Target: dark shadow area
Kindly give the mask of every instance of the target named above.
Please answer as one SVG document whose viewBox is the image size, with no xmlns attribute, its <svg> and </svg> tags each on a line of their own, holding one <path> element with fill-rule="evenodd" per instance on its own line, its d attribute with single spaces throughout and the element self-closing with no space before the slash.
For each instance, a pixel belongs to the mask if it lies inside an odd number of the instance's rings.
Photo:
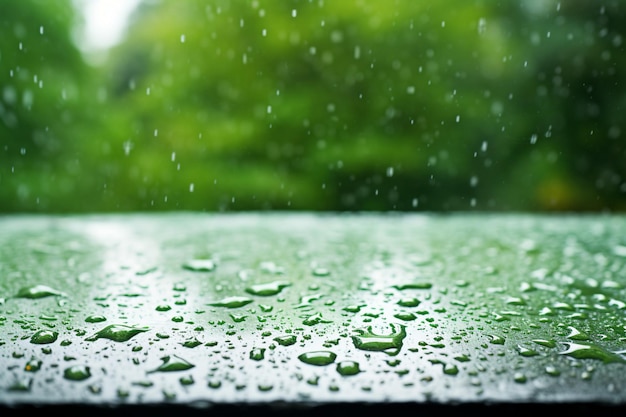
<svg viewBox="0 0 626 417">
<path fill-rule="evenodd" d="M 379 417 L 391 415 L 400 416 L 417 416 L 428 417 L 461 415 L 465 416 L 498 417 L 509 415 L 565 415 L 569 417 L 596 416 L 622 416 L 626 410 L 625 406 L 602 403 L 574 403 L 552 404 L 526 403 L 486 404 L 482 403 L 446 404 L 378 403 L 374 404 L 356 403 L 316 404 L 267 404 L 257 405 L 253 404 L 171 405 L 166 404 L 140 405 L 118 405 L 110 407 L 98 405 L 57 405 L 12 407 L 0 406 L 0 412 L 7 417 L 22 416 L 34 413 L 49 415 L 107 417 L 120 415 L 133 416 L 168 417 L 178 416 L 193 417 L 234 417 L 243 416 L 266 417 L 344 417 L 348 415 L 363 417 Z"/>
</svg>

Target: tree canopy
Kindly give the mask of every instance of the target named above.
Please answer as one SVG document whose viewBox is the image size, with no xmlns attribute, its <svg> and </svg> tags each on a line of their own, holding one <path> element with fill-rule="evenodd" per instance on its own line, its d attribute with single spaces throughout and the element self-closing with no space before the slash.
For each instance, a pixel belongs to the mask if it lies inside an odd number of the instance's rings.
<svg viewBox="0 0 626 417">
<path fill-rule="evenodd" d="M 2 3 L 0 50 L 0 159 L 0 207 L 2 211 L 241 210 L 481 210 L 560 211 L 623 210 L 626 206 L 626 148 L 621 87 L 625 79 L 624 8 L 619 1 L 491 1 L 422 2 L 399 0 L 393 2 L 353 1 L 144 1 L 132 17 L 126 36 L 99 66 L 88 65 L 71 39 L 78 18 L 69 2 L 26 1 Z"/>
</svg>

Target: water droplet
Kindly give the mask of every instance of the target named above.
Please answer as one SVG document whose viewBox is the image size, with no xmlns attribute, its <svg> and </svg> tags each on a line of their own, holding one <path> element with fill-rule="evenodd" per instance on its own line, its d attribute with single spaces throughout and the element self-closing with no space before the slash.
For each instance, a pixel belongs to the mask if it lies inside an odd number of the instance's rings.
<svg viewBox="0 0 626 417">
<path fill-rule="evenodd" d="M 325 366 L 330 364 L 334 362 L 337 356 L 334 352 L 328 351 L 315 351 L 311 352 L 304 353 L 298 356 L 298 359 L 307 364 L 319 366 Z"/>
<path fill-rule="evenodd" d="M 283 335 L 285 336 L 280 336 L 273 339 L 274 340 L 280 345 L 283 346 L 288 346 L 292 345 L 296 343 L 297 339 L 295 335 Z"/>
<path fill-rule="evenodd" d="M 525 383 L 527 382 L 527 378 L 525 374 L 518 372 L 517 371 L 514 375 L 514 381 L 518 383 Z"/>
<path fill-rule="evenodd" d="M 414 313 L 408 312 L 400 312 L 402 313 L 398 313 L 394 314 L 394 317 L 401 320 L 406 321 L 411 321 L 416 319 L 417 317 Z"/>
<path fill-rule="evenodd" d="M 553 366 L 546 366 L 545 371 L 548 375 L 553 376 L 560 376 L 561 372 L 556 368 Z"/>
<path fill-rule="evenodd" d="M 444 364 L 443 371 L 444 374 L 447 375 L 457 375 L 459 372 L 459 370 L 457 366 L 453 364 Z"/>
<path fill-rule="evenodd" d="M 432 284 L 431 283 L 423 282 L 417 282 L 413 283 L 410 283 L 398 285 L 393 285 L 392 287 L 400 291 L 410 289 L 428 289 L 432 288 Z"/>
<path fill-rule="evenodd" d="M 360 367 L 358 362 L 349 360 L 347 361 L 343 361 L 338 363 L 336 368 L 338 373 L 343 376 L 350 376 L 358 374 L 360 371 Z"/>
<path fill-rule="evenodd" d="M 545 347 L 552 348 L 556 347 L 556 342 L 553 340 L 535 339 L 533 342 L 540 345 Z"/>
<path fill-rule="evenodd" d="M 259 265 L 261 271 L 265 273 L 279 275 L 284 273 L 284 269 L 275 263 L 271 261 L 264 261 Z"/>
<path fill-rule="evenodd" d="M 239 308 L 249 304 L 253 302 L 253 300 L 249 298 L 245 297 L 234 296 L 232 297 L 227 297 L 215 302 L 207 304 L 209 305 L 219 307 L 234 308 Z"/>
<path fill-rule="evenodd" d="M 102 322 L 107 320 L 106 317 L 105 317 L 101 315 L 91 315 L 85 318 L 85 322 L 90 323 L 97 323 Z"/>
<path fill-rule="evenodd" d="M 257 361 L 264 360 L 265 348 L 254 348 L 250 353 L 250 359 Z"/>
<path fill-rule="evenodd" d="M 496 335 L 488 335 L 490 342 L 490 343 L 495 344 L 502 345 L 505 343 L 505 339 L 503 337 Z"/>
<path fill-rule="evenodd" d="M 267 283 L 254 285 L 249 287 L 244 290 L 251 295 L 262 296 L 271 296 L 279 294 L 283 289 L 291 285 L 292 284 L 284 281 L 276 281 Z"/>
<path fill-rule="evenodd" d="M 163 363 L 157 368 L 151 372 L 169 372 L 182 371 L 190 369 L 196 366 L 189 362 L 175 355 L 167 356 L 161 358 Z"/>
<path fill-rule="evenodd" d="M 42 361 L 38 359 L 34 358 L 31 358 L 27 363 L 23 369 L 27 372 L 36 372 L 40 370 L 41 369 Z"/>
<path fill-rule="evenodd" d="M 47 344 L 54 343 L 57 339 L 59 333 L 51 330 L 40 330 L 35 333 L 31 338 L 31 343 L 36 344 Z"/>
<path fill-rule="evenodd" d="M 207 385 L 209 388 L 216 389 L 220 388 L 222 385 L 221 381 L 215 380 L 210 380 Z"/>
<path fill-rule="evenodd" d="M 88 366 L 80 365 L 75 365 L 64 370 L 64 378 L 69 380 L 76 381 L 81 381 L 86 379 L 91 376 L 90 369 Z"/>
<path fill-rule="evenodd" d="M 392 356 L 397 355 L 400 351 L 403 344 L 403 340 L 406 336 L 405 327 L 404 325 L 391 323 L 390 326 L 393 332 L 389 335 L 380 335 L 373 333 L 371 325 L 366 330 L 358 329 L 356 331 L 359 335 L 351 337 L 356 348 L 369 351 L 382 351 Z"/>
<path fill-rule="evenodd" d="M 322 267 L 317 267 L 312 270 L 312 275 L 318 277 L 326 277 L 330 275 L 330 270 L 326 268 Z"/>
<path fill-rule="evenodd" d="M 247 315 L 235 314 L 230 314 L 230 316 L 233 321 L 233 322 L 238 323 L 245 321 Z"/>
<path fill-rule="evenodd" d="M 216 264 L 213 260 L 209 259 L 193 259 L 188 261 L 183 264 L 183 268 L 191 271 L 200 272 L 210 272 L 216 269 Z"/>
<path fill-rule="evenodd" d="M 202 344 L 196 337 L 189 339 L 182 343 L 182 346 L 189 348 L 194 348 Z"/>
<path fill-rule="evenodd" d="M 126 342 L 139 333 L 148 331 L 150 329 L 147 327 L 136 327 L 117 324 L 113 324 L 108 326 L 91 336 L 86 339 L 88 341 L 94 341 L 98 339 L 103 338 L 111 340 L 118 342 Z"/>
<path fill-rule="evenodd" d="M 50 296 L 61 296 L 65 297 L 67 295 L 64 293 L 56 290 L 50 287 L 43 285 L 33 285 L 35 286 L 24 287 L 19 290 L 15 297 L 17 298 L 36 299 L 42 298 Z"/>
<path fill-rule="evenodd" d="M 564 302 L 556 302 L 553 304 L 553 308 L 564 311 L 575 311 L 575 309 L 571 304 Z"/>
<path fill-rule="evenodd" d="M 564 351 L 560 352 L 560 354 L 569 356 L 576 359 L 592 359 L 599 360 L 605 363 L 626 363 L 625 359 L 617 353 L 611 352 L 600 346 L 591 344 L 564 343 L 569 347 Z"/>
<path fill-rule="evenodd" d="M 188 376 L 184 376 L 179 379 L 179 381 L 181 385 L 186 386 L 193 385 L 195 382 L 192 375 Z"/>
<path fill-rule="evenodd" d="M 569 326 L 570 334 L 566 336 L 568 337 L 566 338 L 573 340 L 582 341 L 589 340 L 589 336 L 586 333 L 582 332 L 575 328 L 571 326 Z"/>
<path fill-rule="evenodd" d="M 308 316 L 304 321 L 303 319 L 303 324 L 310 326 L 312 326 L 321 323 L 332 323 L 332 321 L 323 319 L 321 313 L 315 313 L 315 314 Z"/>
<path fill-rule="evenodd" d="M 419 305 L 420 301 L 416 298 L 412 297 L 408 297 L 410 298 L 404 298 L 400 300 L 399 300 L 397 304 L 403 307 L 415 307 Z"/>
<path fill-rule="evenodd" d="M 519 347 L 518 345 L 518 351 L 520 355 L 524 357 L 528 357 L 537 356 L 538 354 L 538 352 L 532 349 L 527 348 L 520 345 Z"/>
</svg>

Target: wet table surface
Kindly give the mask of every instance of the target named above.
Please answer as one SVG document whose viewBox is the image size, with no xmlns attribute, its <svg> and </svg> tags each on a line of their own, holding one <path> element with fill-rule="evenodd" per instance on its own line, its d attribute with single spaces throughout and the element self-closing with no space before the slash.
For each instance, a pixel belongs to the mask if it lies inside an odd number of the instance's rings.
<svg viewBox="0 0 626 417">
<path fill-rule="evenodd" d="M 102 412 L 133 407 L 172 414 L 181 407 L 189 413 L 254 411 L 258 414 L 344 413 L 342 407 L 385 414 L 393 410 L 436 411 L 452 407 L 503 412 L 521 407 L 570 407 L 571 411 L 603 407 L 623 413 L 626 396 L 626 217 L 613 215 L 447 214 L 354 214 L 272 213 L 218 214 L 179 212 L 71 216 L 19 215 L 0 216 L 0 405 L 3 412 L 62 407 Z"/>
</svg>

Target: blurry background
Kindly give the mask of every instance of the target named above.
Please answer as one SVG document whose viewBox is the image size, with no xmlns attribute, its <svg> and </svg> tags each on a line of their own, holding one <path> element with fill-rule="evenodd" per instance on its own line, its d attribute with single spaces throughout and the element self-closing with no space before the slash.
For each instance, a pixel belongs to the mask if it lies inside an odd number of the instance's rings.
<svg viewBox="0 0 626 417">
<path fill-rule="evenodd" d="M 233 211 L 239 210 L 556 211 L 622 211 L 626 209 L 626 25 L 625 4 L 618 0 L 527 0 L 519 1 L 461 0 L 445 2 L 346 0 L 200 0 L 126 1 L 133 8 L 127 22 L 107 8 L 88 9 L 95 0 L 0 0 L 0 212 L 42 212 L 53 213 L 173 210 Z"/>
</svg>

